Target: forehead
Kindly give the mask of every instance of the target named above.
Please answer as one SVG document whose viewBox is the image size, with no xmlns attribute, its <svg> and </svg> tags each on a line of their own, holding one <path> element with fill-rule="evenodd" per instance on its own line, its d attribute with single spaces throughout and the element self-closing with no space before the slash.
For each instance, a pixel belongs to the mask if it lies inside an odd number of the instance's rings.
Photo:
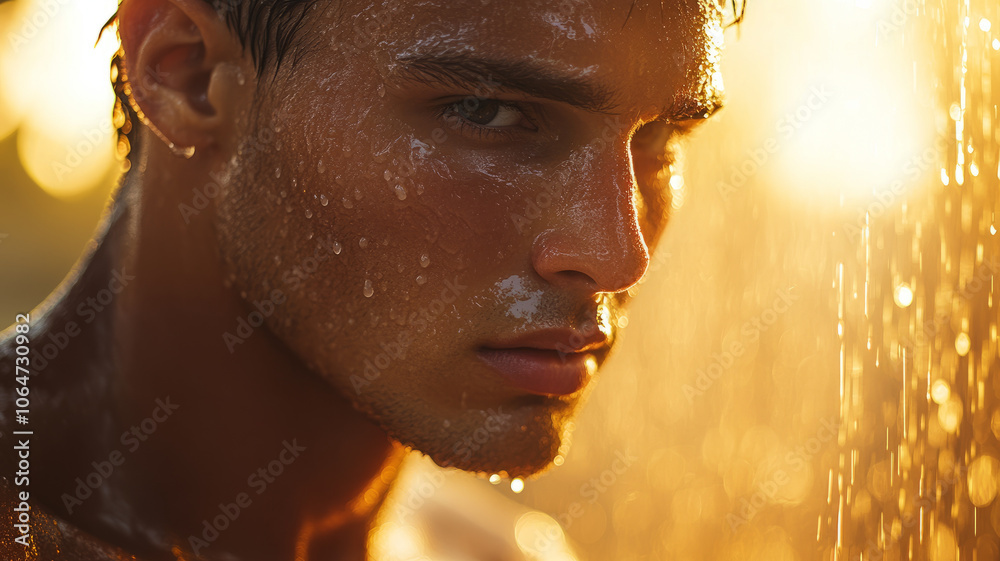
<svg viewBox="0 0 1000 561">
<path fill-rule="evenodd" d="M 417 2 L 363 2 L 353 6 L 343 6 L 333 25 L 337 36 L 356 42 L 359 38 L 370 43 L 387 69 L 405 60 L 427 56 L 472 57 L 513 62 L 530 61 L 534 66 L 551 68 L 561 74 L 582 77 L 608 91 L 621 112 L 637 109 L 694 113 L 721 100 L 722 88 L 719 66 L 722 44 L 721 13 L 714 0 L 426 0 Z"/>
</svg>

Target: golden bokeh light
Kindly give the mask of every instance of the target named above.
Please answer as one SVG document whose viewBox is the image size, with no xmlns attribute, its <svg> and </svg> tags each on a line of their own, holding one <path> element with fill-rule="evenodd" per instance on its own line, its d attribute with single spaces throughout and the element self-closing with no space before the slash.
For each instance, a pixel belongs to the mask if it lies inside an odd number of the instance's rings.
<svg viewBox="0 0 1000 561">
<path fill-rule="evenodd" d="M 968 470 L 968 480 L 969 498 L 975 506 L 983 508 L 989 505 L 995 498 L 1000 484 L 1000 462 L 994 456 L 981 456 L 973 461 Z"/>
<path fill-rule="evenodd" d="M 113 169 L 115 140 L 110 113 L 114 98 L 108 79 L 110 59 L 118 46 L 114 31 L 105 34 L 95 48 L 98 32 L 118 6 L 116 0 L 96 0 L 90 3 L 79 0 L 17 0 L 0 5 L 0 27 L 6 28 L 8 40 L 0 44 L 0 138 L 17 130 L 18 152 L 23 167 L 38 185 L 55 197 L 69 197 L 96 186 Z"/>
<path fill-rule="evenodd" d="M 902 284 L 896 288 L 894 295 L 895 303 L 899 306 L 904 308 L 910 305 L 913 299 L 913 293 L 909 286 Z"/>
<path fill-rule="evenodd" d="M 931 396 L 934 402 L 940 405 L 946 402 L 950 396 L 950 386 L 946 381 L 938 379 L 934 382 L 931 388 Z"/>
</svg>

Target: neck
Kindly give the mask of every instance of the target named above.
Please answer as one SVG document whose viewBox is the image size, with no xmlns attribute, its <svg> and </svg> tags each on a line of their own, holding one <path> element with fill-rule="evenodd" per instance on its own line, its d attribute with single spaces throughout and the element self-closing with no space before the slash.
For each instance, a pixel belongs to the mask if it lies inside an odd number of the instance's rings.
<svg viewBox="0 0 1000 561">
<path fill-rule="evenodd" d="M 384 434 L 301 362 L 263 326 L 238 334 L 249 344 L 227 345 L 223 334 L 236 334 L 237 321 L 254 311 L 229 286 L 216 248 L 211 205 L 194 214 L 180 212 L 180 204 L 192 205 L 193 186 L 208 183 L 208 178 L 165 176 L 140 178 L 121 191 L 98 248 L 58 300 L 35 312 L 34 341 L 60 340 L 69 321 L 81 329 L 45 367 L 39 382 L 32 423 L 46 430 L 45 444 L 38 442 L 37 464 L 43 468 L 40 500 L 53 511 L 97 535 L 147 557 L 171 559 L 170 548 L 192 551 L 208 559 L 310 559 L 321 550 L 355 553 L 362 560 L 367 527 L 385 491 L 371 483 L 383 481 L 379 471 L 398 462 L 401 452 Z"/>
</svg>

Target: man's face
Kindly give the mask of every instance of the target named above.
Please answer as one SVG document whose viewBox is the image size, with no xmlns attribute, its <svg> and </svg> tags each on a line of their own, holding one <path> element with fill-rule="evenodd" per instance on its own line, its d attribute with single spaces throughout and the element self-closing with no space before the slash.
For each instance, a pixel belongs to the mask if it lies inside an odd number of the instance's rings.
<svg viewBox="0 0 1000 561">
<path fill-rule="evenodd" d="M 233 282 L 250 305 L 269 312 L 267 327 L 302 360 L 397 438 L 443 464 L 470 470 L 525 475 L 544 469 L 561 450 L 566 426 L 614 340 L 629 288 L 640 279 L 667 219 L 672 140 L 685 126 L 674 123 L 706 117 L 720 100 L 718 62 L 721 34 L 716 8 L 700 0 L 633 1 L 587 0 L 546 1 L 431 0 L 422 2 L 326 3 L 308 13 L 294 68 L 287 62 L 274 81 L 263 80 L 219 205 L 218 230 Z"/>
</svg>

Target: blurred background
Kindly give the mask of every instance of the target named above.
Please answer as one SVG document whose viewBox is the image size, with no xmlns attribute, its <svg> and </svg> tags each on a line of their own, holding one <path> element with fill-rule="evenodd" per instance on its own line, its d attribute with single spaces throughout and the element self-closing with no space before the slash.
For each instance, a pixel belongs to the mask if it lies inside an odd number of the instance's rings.
<svg viewBox="0 0 1000 561">
<path fill-rule="evenodd" d="M 1000 374 L 998 370 L 996 279 L 1000 269 L 997 211 L 1000 189 L 997 95 L 991 87 L 1000 67 L 1000 5 L 994 0 L 750 0 L 744 24 L 727 30 L 724 76 L 729 97 L 726 109 L 691 140 L 674 188 L 675 217 L 632 306 L 622 342 L 579 420 L 564 464 L 535 480 L 486 479 L 440 470 L 417 456 L 409 459 L 372 538 L 376 559 L 740 560 L 1000 560 Z M 115 10 L 115 0 L 13 0 L 0 7 L 0 142 L 0 319 L 33 308 L 61 281 L 89 242 L 122 165 L 114 157 L 108 65 L 116 46 L 112 33 L 94 47 L 95 34 Z"/>
</svg>

